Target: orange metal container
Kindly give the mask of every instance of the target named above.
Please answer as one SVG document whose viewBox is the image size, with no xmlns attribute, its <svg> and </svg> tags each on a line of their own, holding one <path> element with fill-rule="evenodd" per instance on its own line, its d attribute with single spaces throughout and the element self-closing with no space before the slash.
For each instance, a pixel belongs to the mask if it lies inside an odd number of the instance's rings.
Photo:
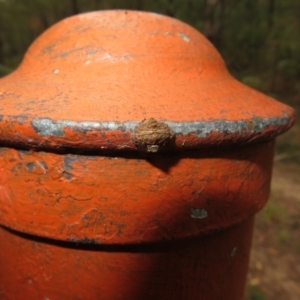
<svg viewBox="0 0 300 300">
<path fill-rule="evenodd" d="M 0 300 L 39 299 L 43 300 L 92 299 L 108 300 L 171 299 L 216 299 L 241 300 L 243 296 L 249 256 L 254 216 L 266 203 L 269 193 L 273 153 L 274 137 L 290 128 L 294 120 L 294 113 L 291 108 L 239 83 L 228 74 L 223 61 L 212 45 L 198 32 L 182 22 L 156 14 L 130 11 L 105 11 L 78 15 L 64 20 L 52 27 L 33 43 L 19 68 L 12 74 L 0 80 L 0 170 Z"/>
</svg>

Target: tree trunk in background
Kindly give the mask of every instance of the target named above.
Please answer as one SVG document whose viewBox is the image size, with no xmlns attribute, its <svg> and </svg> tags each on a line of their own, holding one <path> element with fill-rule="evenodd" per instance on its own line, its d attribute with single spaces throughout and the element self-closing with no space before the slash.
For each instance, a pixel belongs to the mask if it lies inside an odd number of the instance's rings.
<svg viewBox="0 0 300 300">
<path fill-rule="evenodd" d="M 225 0 L 206 0 L 205 17 L 205 23 L 203 31 L 204 35 L 218 48 L 220 48 L 221 44 L 221 34 L 224 28 L 225 10 Z M 215 16 L 218 11 L 219 13 L 219 17 Z"/>
<path fill-rule="evenodd" d="M 278 65 L 279 50 L 280 46 L 278 42 L 279 41 L 276 41 L 273 46 L 273 62 L 271 66 L 271 70 L 270 83 L 269 90 L 272 92 L 276 93 L 276 84 L 278 72 L 277 63 Z M 270 34 L 273 28 L 276 5 L 276 0 L 269 0 L 267 19 L 268 17 L 268 25 Z"/>
<path fill-rule="evenodd" d="M 225 0 L 220 0 L 220 14 L 219 21 L 220 19 L 219 27 L 218 38 L 217 45 L 218 49 L 220 49 L 222 45 L 222 35 L 224 30 L 225 24 Z"/>
<path fill-rule="evenodd" d="M 168 0 L 167 2 L 166 9 L 166 15 L 171 16 L 169 17 L 174 17 L 174 9 L 173 2 L 172 0 Z"/>
<path fill-rule="evenodd" d="M 0 37 L 0 64 L 3 63 L 4 59 L 4 55 L 3 48 L 4 44 L 1 35 Z"/>
<path fill-rule="evenodd" d="M 79 14 L 80 12 L 78 6 L 77 0 L 71 0 L 72 14 L 73 15 Z"/>
<path fill-rule="evenodd" d="M 272 47 L 274 47 L 273 52 L 273 61 L 271 69 L 272 69 L 270 78 L 270 82 L 269 91 L 272 92 L 276 93 L 277 92 L 276 85 L 278 69 L 277 66 L 279 53 L 279 49 L 280 45 L 277 43 Z"/>
<path fill-rule="evenodd" d="M 269 0 L 268 13 L 268 24 L 269 30 L 272 30 L 274 22 L 274 17 L 276 4 L 276 0 Z"/>
</svg>

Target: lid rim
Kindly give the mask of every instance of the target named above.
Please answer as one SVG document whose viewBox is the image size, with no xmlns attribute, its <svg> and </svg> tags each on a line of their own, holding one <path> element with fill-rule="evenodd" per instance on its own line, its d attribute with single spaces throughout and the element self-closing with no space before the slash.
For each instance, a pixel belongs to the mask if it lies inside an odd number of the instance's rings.
<svg viewBox="0 0 300 300">
<path fill-rule="evenodd" d="M 69 148 L 76 150 L 107 150 L 142 151 L 136 141 L 135 130 L 140 123 L 146 120 L 140 121 L 114 122 L 57 120 L 53 120 L 49 118 L 32 118 L 25 116 L 2 116 L 0 118 L 0 128 L 2 133 L 0 137 L 0 142 L 2 147 L 6 145 L 15 145 L 27 148 L 56 150 Z M 164 147 L 163 151 L 170 150 L 178 151 L 188 149 L 195 149 L 234 144 L 248 144 L 274 138 L 289 129 L 292 125 L 294 121 L 293 111 L 289 114 L 284 112 L 281 116 L 264 118 L 260 117 L 253 117 L 247 120 L 238 120 L 234 121 L 224 120 L 220 120 L 185 122 L 176 122 L 163 120 L 159 120 L 160 123 L 164 123 L 174 134 L 172 140 Z"/>
</svg>

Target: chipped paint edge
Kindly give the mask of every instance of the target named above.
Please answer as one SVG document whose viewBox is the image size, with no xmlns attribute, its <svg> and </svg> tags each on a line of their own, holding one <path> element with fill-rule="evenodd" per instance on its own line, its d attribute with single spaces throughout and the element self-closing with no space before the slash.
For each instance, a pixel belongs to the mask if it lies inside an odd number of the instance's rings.
<svg viewBox="0 0 300 300">
<path fill-rule="evenodd" d="M 33 118 L 29 116 L 19 115 L 14 116 L 0 115 L 0 146 L 15 145 L 27 148 L 46 149 L 65 149 L 67 148 L 81 150 L 114 150 L 141 151 L 135 141 L 135 129 L 141 121 L 127 121 L 123 122 L 54 120 L 49 118 Z M 257 117 L 237 121 L 221 120 L 182 122 L 167 121 L 159 119 L 157 120 L 164 123 L 170 128 L 175 137 L 164 150 L 169 149 L 177 150 L 184 149 L 199 149 L 203 147 L 210 147 L 228 144 L 247 143 L 247 144 L 274 138 L 288 129 L 294 122 L 294 115 L 283 112 L 282 116 L 265 118 Z"/>
<path fill-rule="evenodd" d="M 223 120 L 205 121 L 183 122 L 162 121 L 171 128 L 176 135 L 187 135 L 192 134 L 200 138 L 204 138 L 213 132 L 224 134 L 232 133 L 231 134 L 247 132 L 256 133 L 260 133 L 270 126 L 279 127 L 287 125 L 291 122 L 291 118 L 286 114 L 282 115 L 284 116 L 278 117 L 264 118 L 254 117 L 250 120 L 243 120 L 233 121 Z M 59 120 L 55 121 L 48 118 L 34 118 L 31 123 L 37 134 L 44 137 L 49 136 L 55 136 L 60 137 L 65 135 L 64 130 L 65 128 L 80 132 L 99 131 L 114 131 L 119 130 L 123 132 L 134 132 L 135 127 L 141 122 L 136 121 L 120 122 L 108 122 L 86 121 L 81 122 L 66 120 Z"/>
</svg>

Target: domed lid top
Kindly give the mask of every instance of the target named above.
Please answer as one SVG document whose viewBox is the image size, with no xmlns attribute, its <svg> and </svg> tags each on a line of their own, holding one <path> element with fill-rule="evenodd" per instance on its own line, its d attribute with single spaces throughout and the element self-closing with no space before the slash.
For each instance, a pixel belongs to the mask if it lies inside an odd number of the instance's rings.
<svg viewBox="0 0 300 300">
<path fill-rule="evenodd" d="M 151 13 L 128 11 L 104 11 L 83 14 L 68 18 L 53 26 L 38 38 L 29 49 L 20 67 L 10 75 L 0 80 L 0 141 L 2 145 L 9 144 L 27 147 L 55 149 L 66 148 L 83 149 L 93 149 L 142 150 L 150 152 L 156 152 L 163 149 L 190 149 L 223 144 L 251 142 L 271 138 L 288 129 L 294 120 L 294 113 L 291 108 L 239 83 L 228 74 L 222 59 L 215 49 L 199 32 L 178 20 Z"/>
</svg>

